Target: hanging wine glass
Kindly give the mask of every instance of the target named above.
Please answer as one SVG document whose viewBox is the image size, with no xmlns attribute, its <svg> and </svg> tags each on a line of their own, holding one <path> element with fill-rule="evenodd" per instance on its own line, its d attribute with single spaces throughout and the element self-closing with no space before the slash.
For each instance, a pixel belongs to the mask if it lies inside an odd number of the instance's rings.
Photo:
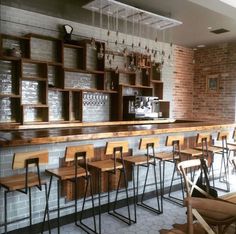
<svg viewBox="0 0 236 234">
<path fill-rule="evenodd" d="M 110 5 L 109 8 L 107 12 L 107 50 L 110 51 L 110 44 L 109 43 L 111 31 L 110 33 Z"/>
<path fill-rule="evenodd" d="M 119 72 L 119 68 L 120 67 L 116 66 L 115 73 L 118 74 Z"/>
<path fill-rule="evenodd" d="M 116 15 L 116 41 L 115 42 L 116 50 L 119 54 L 121 51 L 119 45 L 119 13 L 117 8 Z"/>
<path fill-rule="evenodd" d="M 173 44 L 171 41 L 170 46 L 170 53 L 168 57 L 169 64 L 172 68 L 173 64 Z"/>
<path fill-rule="evenodd" d="M 123 56 L 126 57 L 128 56 L 128 49 L 126 43 L 127 45 L 127 29 L 128 31 L 127 25 L 128 27 L 127 22 L 127 11 L 125 8 L 125 21 L 124 19 L 125 27 L 125 31 L 126 39 L 123 39 L 122 42 L 124 48 L 123 49 Z"/>
<path fill-rule="evenodd" d="M 104 50 L 103 45 L 101 42 L 100 45 L 99 52 L 97 54 L 97 58 L 100 60 L 102 60 L 104 56 Z"/>
<path fill-rule="evenodd" d="M 97 50 L 95 38 L 93 37 L 92 36 L 90 43 L 91 47 L 93 50 Z M 92 7 L 92 25 L 94 28 L 94 22 L 95 14 L 94 7 Z"/>
</svg>

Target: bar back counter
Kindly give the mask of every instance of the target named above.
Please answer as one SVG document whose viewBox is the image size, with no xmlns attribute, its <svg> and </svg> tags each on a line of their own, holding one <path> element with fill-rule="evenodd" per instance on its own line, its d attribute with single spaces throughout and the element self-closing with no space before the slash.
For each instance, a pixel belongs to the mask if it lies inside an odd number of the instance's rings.
<svg viewBox="0 0 236 234">
<path fill-rule="evenodd" d="M 169 123 L 161 123 L 157 121 L 128 121 L 79 124 L 72 126 L 67 125 L 59 128 L 56 125 L 48 127 L 43 125 L 36 129 L 20 129 L 0 131 L 0 177 L 11 175 L 20 171 L 12 171 L 12 163 L 14 154 L 19 153 L 44 150 L 48 151 L 49 155 L 48 165 L 40 168 L 43 173 L 47 169 L 52 169 L 65 165 L 64 158 L 66 147 L 91 144 L 95 147 L 94 161 L 107 159 L 103 152 L 107 142 L 112 141 L 127 141 L 129 145 L 129 151 L 128 155 L 136 155 L 139 153 L 138 146 L 140 138 L 151 137 L 156 137 L 160 139 L 160 145 L 157 149 L 157 152 L 162 151 L 169 151 L 165 144 L 166 136 L 179 135 L 184 135 L 185 139 L 184 143 L 184 147 L 191 147 L 195 146 L 197 132 L 198 133 L 204 132 L 211 133 L 214 139 L 217 133 L 224 130 L 229 131 L 231 135 L 236 124 L 232 122 L 225 122 L 185 121 L 181 120 Z M 8 230 L 14 230 L 28 226 L 28 200 L 26 195 L 16 192 L 9 195 L 8 218 L 9 223 Z M 67 182 L 63 184 L 60 192 L 61 214 L 62 219 L 61 224 L 72 222 L 72 214 L 74 213 L 73 190 L 73 185 Z M 32 208 L 33 212 L 32 216 L 35 230 L 39 231 L 39 225 L 43 220 L 45 208 L 45 193 L 37 193 L 36 189 L 32 189 Z M 50 206 L 50 220 L 56 219 L 56 206 L 57 202 L 56 181 L 53 180 L 49 202 Z M 149 198 L 155 196 L 154 191 L 154 177 L 148 178 L 148 185 L 146 189 L 146 194 Z M 169 184 L 172 172 L 169 166 L 166 171 L 165 184 Z M 115 175 L 110 182 L 112 191 L 117 183 L 117 179 Z M 140 187 L 144 183 L 145 173 L 141 171 L 139 183 Z M 3 210 L 3 191 L 1 188 L 0 196 L 1 200 L 0 205 L 0 209 Z M 102 183 L 102 193 L 107 189 L 104 177 Z M 120 205 L 122 206 L 122 200 L 125 196 L 124 191 L 119 196 Z M 102 205 L 107 203 L 107 197 L 104 194 L 101 201 Z M 132 181 L 132 175 L 130 167 L 128 173 L 128 181 Z M 174 183 L 174 189 L 180 189 L 179 180 Z M 0 224 L 4 222 L 3 212 L 0 213 Z M 77 205 L 82 206 L 82 199 L 80 199 Z M 112 192 L 110 197 L 114 198 L 116 192 Z M 81 190 L 77 197 L 82 198 Z M 88 204 L 85 209 L 92 208 Z M 129 189 L 133 186 L 129 183 Z M 3 232 L 3 225 L 0 230 Z M 160 178 L 158 178 L 158 183 L 160 182 Z M 46 180 L 49 177 L 45 176 Z"/>
</svg>

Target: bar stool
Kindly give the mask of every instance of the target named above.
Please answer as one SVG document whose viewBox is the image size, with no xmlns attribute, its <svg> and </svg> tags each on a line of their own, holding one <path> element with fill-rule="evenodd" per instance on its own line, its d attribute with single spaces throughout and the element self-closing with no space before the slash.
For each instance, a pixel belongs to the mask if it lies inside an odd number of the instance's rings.
<svg viewBox="0 0 236 234">
<path fill-rule="evenodd" d="M 136 221 L 131 219 L 129 200 L 128 191 L 128 184 L 126 171 L 124 163 L 124 158 L 123 154 L 128 153 L 129 149 L 128 148 L 128 142 L 124 141 L 116 141 L 114 142 L 107 142 L 105 151 L 105 155 L 113 155 L 113 158 L 111 159 L 104 160 L 100 161 L 96 161 L 88 163 L 89 168 L 94 169 L 97 173 L 98 188 L 99 210 L 99 233 L 101 233 L 101 177 L 102 173 L 107 173 L 108 178 L 107 183 L 108 181 L 108 214 L 109 214 L 130 225 Z M 126 197 L 126 201 L 128 212 L 128 217 L 121 214 L 116 211 L 117 207 L 117 202 L 119 190 L 121 182 L 121 177 L 123 173 L 124 182 Z M 110 205 L 111 201 L 110 200 L 110 179 L 111 175 L 117 174 L 117 170 L 121 171 L 120 172 L 119 178 L 116 190 L 115 200 L 114 203 L 113 208 L 111 211 Z"/>
<path fill-rule="evenodd" d="M 195 147 L 195 149 L 200 150 L 202 153 L 203 157 L 207 159 L 211 159 L 211 161 L 209 164 L 209 170 L 211 171 L 213 183 L 213 187 L 217 189 L 229 192 L 230 190 L 229 183 L 227 180 L 226 185 L 226 189 L 223 189 L 215 186 L 215 181 L 214 168 L 213 163 L 214 165 L 214 154 L 220 154 L 222 155 L 221 162 L 221 170 L 223 165 L 227 160 L 224 158 L 226 157 L 225 152 L 221 147 L 225 148 L 227 143 L 225 140 L 227 139 L 227 136 L 224 134 L 218 134 L 218 139 L 222 141 L 222 147 L 216 146 L 212 145 L 212 139 L 211 134 L 207 133 L 198 133 L 197 136 L 196 142 L 198 146 Z M 221 174 L 219 180 L 221 183 Z"/>
<path fill-rule="evenodd" d="M 30 231 L 32 231 L 32 206 L 31 189 L 36 186 L 42 192 L 42 186 L 45 186 L 46 206 L 48 208 L 47 189 L 47 185 L 46 180 L 41 179 L 40 170 L 39 166 L 48 163 L 48 151 L 38 151 L 36 152 L 15 153 L 13 158 L 12 169 L 14 170 L 21 169 L 25 169 L 25 172 L 22 174 L 18 174 L 1 178 L 0 179 L 0 187 L 3 187 L 5 189 L 4 196 L 4 223 L 5 233 L 7 233 L 7 224 L 8 226 L 7 220 L 8 216 L 7 201 L 7 197 L 8 193 L 17 191 L 29 196 L 29 211 Z M 48 209 L 46 213 L 49 221 L 49 214 Z"/>
<path fill-rule="evenodd" d="M 175 174 L 179 172 L 177 166 L 177 165 L 181 160 L 182 162 L 182 157 L 190 158 L 199 156 L 202 153 L 197 150 L 189 148 L 183 149 L 180 148 L 184 145 L 184 136 L 182 135 L 175 135 L 173 136 L 167 136 L 165 146 L 171 146 L 172 148 L 172 152 L 159 152 L 155 154 L 155 156 L 162 164 L 163 169 L 162 174 L 162 180 L 161 178 L 162 184 L 162 190 L 163 198 L 172 202 L 178 205 L 179 205 L 183 206 L 184 192 L 183 181 L 180 173 L 176 179 L 175 179 Z M 168 162 L 174 164 L 169 190 L 167 196 L 164 195 L 165 183 L 165 163 Z M 175 197 L 174 197 L 170 194 L 172 193 L 173 181 L 177 179 L 180 179 L 181 184 L 182 198 L 182 199 Z"/>
<path fill-rule="evenodd" d="M 231 152 L 233 152 L 233 157 L 230 161 L 229 159 L 229 164 L 230 162 L 236 169 L 236 163 L 235 165 L 236 157 L 236 132 L 234 129 L 233 133 L 232 138 L 233 141 L 227 141 L 227 145 L 229 157 L 230 159 Z"/>
<path fill-rule="evenodd" d="M 47 196 L 49 200 L 53 176 L 57 178 L 57 225 L 58 233 L 60 233 L 60 186 L 63 181 L 69 181 L 73 183 L 75 187 L 74 192 L 75 204 L 75 215 L 74 217 L 75 225 L 87 232 L 89 230 L 96 233 L 96 226 L 95 213 L 93 193 L 91 178 L 91 175 L 88 170 L 88 160 L 94 157 L 94 149 L 93 145 L 89 144 L 88 145 L 72 146 L 66 147 L 65 157 L 64 161 L 71 164 L 70 166 L 66 166 L 54 169 L 49 169 L 45 172 L 50 176 L 49 189 Z M 85 203 L 86 201 L 86 197 L 89 184 L 90 186 L 90 191 L 92 199 L 94 230 L 90 227 L 82 222 Z M 82 208 L 80 217 L 78 223 L 78 212 L 77 197 L 78 179 L 83 178 L 86 182 Z"/>
<path fill-rule="evenodd" d="M 220 131 L 222 132 L 218 132 L 217 139 L 218 142 L 220 142 L 220 145 L 216 144 L 213 144 L 217 147 L 220 147 L 222 155 L 221 162 L 220 172 L 219 181 L 225 183 L 227 188 L 226 191 L 230 191 L 229 174 L 229 165 L 230 159 L 229 159 L 231 150 L 232 151 L 236 152 L 236 145 L 230 145 L 228 144 L 229 132 L 227 131 Z M 222 172 L 224 173 L 222 176 Z"/>
<path fill-rule="evenodd" d="M 159 200 L 158 184 L 157 180 L 156 169 L 156 158 L 152 156 L 155 155 L 155 149 L 159 144 L 159 139 L 157 138 L 142 138 L 140 141 L 139 145 L 139 149 L 142 150 L 146 150 L 146 155 L 129 156 L 124 158 L 124 161 L 129 164 L 132 165 L 133 178 L 133 182 L 135 181 L 134 170 L 135 165 L 137 167 L 136 186 L 135 205 L 135 223 L 137 219 L 136 214 L 136 204 L 141 206 L 149 210 L 158 214 L 164 213 L 163 212 L 163 208 L 162 195 L 160 201 Z M 155 191 L 157 200 L 157 204 L 158 208 L 157 209 L 144 203 L 144 198 L 147 181 L 149 173 L 150 166 L 153 166 L 154 179 L 155 187 Z M 138 181 L 139 183 L 139 168 L 141 167 L 145 167 L 147 168 L 145 178 L 145 180 L 141 197 L 141 201 L 139 203 L 138 199 L 139 193 L 138 191 L 139 187 Z M 159 162 L 159 166 L 160 180 L 161 178 L 161 166 Z M 135 188 L 135 183 L 134 185 L 134 190 Z"/>
</svg>

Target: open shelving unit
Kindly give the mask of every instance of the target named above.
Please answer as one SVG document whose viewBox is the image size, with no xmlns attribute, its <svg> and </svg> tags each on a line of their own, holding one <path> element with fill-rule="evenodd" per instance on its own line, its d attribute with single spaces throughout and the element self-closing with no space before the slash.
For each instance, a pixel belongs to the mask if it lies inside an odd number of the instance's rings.
<svg viewBox="0 0 236 234">
<path fill-rule="evenodd" d="M 138 53 L 133 53 L 129 55 L 124 55 L 115 51 L 107 51 L 104 42 L 95 41 L 93 44 L 90 40 L 73 41 L 72 44 L 65 43 L 60 39 L 38 34 L 28 34 L 24 36 L 17 36 L 2 34 L 0 36 L 0 68 L 1 72 L 0 87 L 0 124 L 20 124 L 67 123 L 108 121 L 123 120 L 123 97 L 131 95 L 156 96 L 163 100 L 163 83 L 161 80 L 161 76 L 151 64 L 150 60 L 150 56 Z M 163 113 L 163 117 L 169 116 L 169 102 L 162 100 L 160 103 L 160 108 Z M 112 66 L 107 64 L 107 57 L 112 56 L 117 63 Z M 131 63 L 140 69 L 138 71 L 123 64 L 127 64 Z M 15 53 L 15 50 L 21 54 Z"/>
</svg>

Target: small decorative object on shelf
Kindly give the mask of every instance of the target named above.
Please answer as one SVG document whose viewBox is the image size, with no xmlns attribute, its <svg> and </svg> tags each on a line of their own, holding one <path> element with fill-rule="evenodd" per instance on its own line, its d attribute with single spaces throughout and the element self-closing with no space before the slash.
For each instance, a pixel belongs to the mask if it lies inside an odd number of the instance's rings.
<svg viewBox="0 0 236 234">
<path fill-rule="evenodd" d="M 13 49 L 8 49 L 7 52 L 8 57 L 9 56 L 21 58 L 22 54 L 21 50 L 18 48 L 11 48 Z"/>
</svg>

